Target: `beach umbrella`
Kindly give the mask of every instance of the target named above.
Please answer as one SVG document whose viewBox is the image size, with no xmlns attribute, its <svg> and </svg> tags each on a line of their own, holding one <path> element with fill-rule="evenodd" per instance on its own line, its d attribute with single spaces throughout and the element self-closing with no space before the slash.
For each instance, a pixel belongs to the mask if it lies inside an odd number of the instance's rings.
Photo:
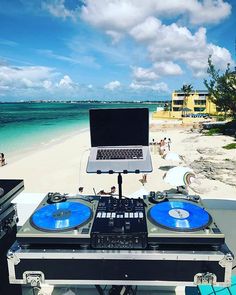
<svg viewBox="0 0 236 295">
<path fill-rule="evenodd" d="M 169 184 L 175 186 L 187 186 L 191 184 L 194 180 L 195 178 L 195 174 L 194 174 L 192 169 L 188 167 L 185 167 L 179 166 L 177 167 L 171 168 L 171 169 L 167 171 L 163 177 L 164 181 Z"/>
<path fill-rule="evenodd" d="M 175 162 L 180 163 L 182 161 L 180 157 L 177 153 L 173 152 L 169 152 L 162 157 L 167 161 L 171 162 Z"/>
</svg>

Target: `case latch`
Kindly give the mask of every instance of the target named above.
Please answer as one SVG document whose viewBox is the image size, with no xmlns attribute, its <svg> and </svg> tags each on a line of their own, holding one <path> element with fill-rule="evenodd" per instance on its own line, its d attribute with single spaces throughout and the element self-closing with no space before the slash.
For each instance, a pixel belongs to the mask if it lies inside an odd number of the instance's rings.
<svg viewBox="0 0 236 295">
<path fill-rule="evenodd" d="M 23 273 L 23 279 L 25 284 L 30 284 L 32 288 L 33 287 L 40 287 L 40 285 L 44 283 L 45 279 L 45 278 L 44 274 L 40 271 L 27 271 Z"/>
<path fill-rule="evenodd" d="M 7 258 L 11 260 L 13 260 L 15 266 L 16 265 L 20 263 L 20 259 L 18 257 L 15 253 L 15 252 L 10 249 L 7 254 Z"/>
<path fill-rule="evenodd" d="M 228 263 L 233 261 L 233 257 L 231 253 L 227 253 L 221 261 L 219 261 L 219 265 L 223 267 L 227 267 L 226 266 Z"/>
<path fill-rule="evenodd" d="M 217 280 L 217 279 L 216 275 L 212 273 L 207 272 L 205 273 L 197 273 L 194 277 L 194 284 L 197 285 L 203 285 L 201 284 L 208 285 L 212 285 L 216 284 Z"/>
</svg>

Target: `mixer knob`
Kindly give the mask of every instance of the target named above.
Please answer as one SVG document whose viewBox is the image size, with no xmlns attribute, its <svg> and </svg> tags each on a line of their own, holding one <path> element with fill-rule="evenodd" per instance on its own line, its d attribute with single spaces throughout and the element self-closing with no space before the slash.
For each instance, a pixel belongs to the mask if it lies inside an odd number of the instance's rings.
<svg viewBox="0 0 236 295">
<path fill-rule="evenodd" d="M 130 230 L 131 226 L 130 222 L 128 221 L 126 222 L 125 223 L 125 228 L 126 230 Z"/>
<path fill-rule="evenodd" d="M 155 198 L 155 191 L 150 191 L 150 197 Z"/>
<path fill-rule="evenodd" d="M 112 227 L 114 226 L 114 220 L 115 219 L 111 218 L 110 217 L 108 225 Z"/>
</svg>

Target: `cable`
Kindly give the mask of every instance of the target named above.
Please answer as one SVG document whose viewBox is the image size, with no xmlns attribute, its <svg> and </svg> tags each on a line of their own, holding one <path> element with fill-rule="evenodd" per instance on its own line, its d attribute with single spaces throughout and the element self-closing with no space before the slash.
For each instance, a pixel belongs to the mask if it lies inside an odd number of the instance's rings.
<svg viewBox="0 0 236 295">
<path fill-rule="evenodd" d="M 199 286 L 197 284 L 197 291 L 199 295 L 201 295 L 201 292 Z"/>
<path fill-rule="evenodd" d="M 104 291 L 101 287 L 100 285 L 95 285 L 95 287 L 97 290 L 99 294 L 100 295 L 104 295 Z"/>
<path fill-rule="evenodd" d="M 81 178 L 82 164 L 83 157 L 86 152 L 90 151 L 90 148 L 89 148 L 85 150 L 84 150 L 81 155 L 80 159 L 79 170 L 79 178 L 78 185 L 79 183 L 78 187 L 82 186 L 81 185 Z"/>
<path fill-rule="evenodd" d="M 39 287 L 34 286 L 33 288 L 32 286 L 32 291 L 33 295 L 38 295 L 39 291 L 40 293 L 41 288 Z M 35 292 L 37 289 L 38 292 L 37 293 Z"/>
</svg>

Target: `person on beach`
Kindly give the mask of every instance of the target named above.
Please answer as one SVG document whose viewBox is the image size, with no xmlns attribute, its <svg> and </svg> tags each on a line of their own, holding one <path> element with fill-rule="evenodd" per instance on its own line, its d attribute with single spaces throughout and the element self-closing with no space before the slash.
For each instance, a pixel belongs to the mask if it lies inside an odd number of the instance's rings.
<svg viewBox="0 0 236 295">
<path fill-rule="evenodd" d="M 169 139 L 168 137 L 167 147 L 168 145 L 168 149 L 170 152 L 171 141 L 170 137 Z"/>
<path fill-rule="evenodd" d="M 152 142 L 150 142 L 150 148 L 151 152 L 155 153 L 154 152 L 154 146 L 156 143 L 155 144 L 155 140 L 153 137 Z"/>
<path fill-rule="evenodd" d="M 177 186 L 177 193 L 186 194 L 188 194 L 188 186 L 184 185 L 186 186 Z"/>
<path fill-rule="evenodd" d="M 83 192 L 84 187 L 79 187 L 79 188 L 78 190 L 81 195 Z"/>
<path fill-rule="evenodd" d="M 105 192 L 104 190 L 100 190 L 98 193 L 98 195 L 113 195 L 115 193 L 116 189 L 116 188 L 117 187 L 113 186 L 112 185 L 111 190 L 110 192 Z"/>
<path fill-rule="evenodd" d="M 165 148 L 166 148 L 164 140 L 161 140 L 159 143 L 159 153 L 162 157 L 163 156 L 165 152 Z"/>
<path fill-rule="evenodd" d="M 115 193 L 116 189 L 115 185 L 114 187 L 113 185 L 111 188 L 110 194 L 113 195 Z"/>
<path fill-rule="evenodd" d="M 146 182 L 147 184 L 147 174 L 143 174 L 141 179 L 138 180 L 142 183 L 143 186 Z"/>
<path fill-rule="evenodd" d="M 2 166 L 6 165 L 6 160 L 4 154 L 5 153 L 0 153 L 0 166 Z"/>
</svg>

